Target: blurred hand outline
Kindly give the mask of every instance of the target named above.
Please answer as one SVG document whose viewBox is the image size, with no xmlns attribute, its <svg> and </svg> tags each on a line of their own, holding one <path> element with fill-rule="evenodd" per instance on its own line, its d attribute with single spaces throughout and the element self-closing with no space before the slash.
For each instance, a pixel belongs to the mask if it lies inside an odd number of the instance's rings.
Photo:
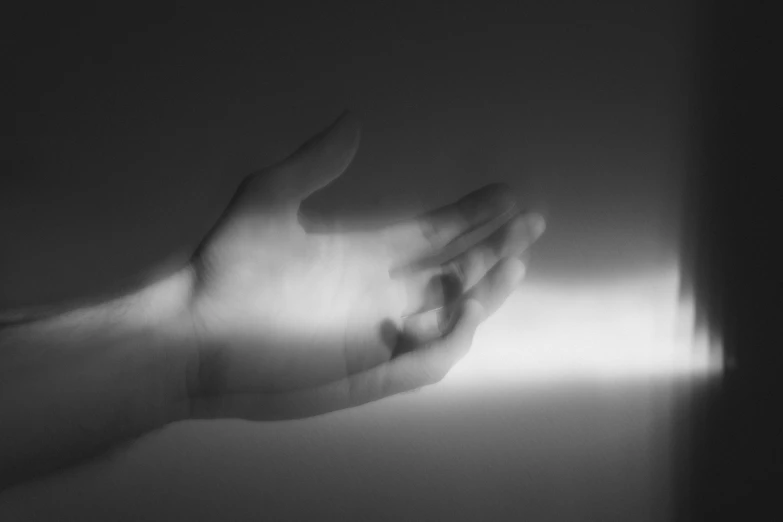
<svg viewBox="0 0 783 522">
<path fill-rule="evenodd" d="M 300 216 L 300 203 L 345 172 L 357 151 L 361 133 L 358 119 L 347 110 L 327 129 L 310 139 L 288 158 L 245 178 L 222 216 L 198 248 L 190 264 L 194 282 L 184 314 L 193 336 L 188 385 L 191 417 L 261 420 L 305 417 L 356 406 L 438 382 L 469 349 L 477 326 L 501 305 L 522 280 L 525 270 L 521 257 L 545 229 L 542 216 L 520 211 L 511 188 L 497 183 L 484 186 L 453 203 L 410 219 L 372 230 L 333 230 Z M 464 235 L 499 217 L 503 225 L 473 246 L 465 241 Z M 437 255 L 448 247 L 459 253 L 443 263 L 428 267 L 420 262 Z"/>
</svg>

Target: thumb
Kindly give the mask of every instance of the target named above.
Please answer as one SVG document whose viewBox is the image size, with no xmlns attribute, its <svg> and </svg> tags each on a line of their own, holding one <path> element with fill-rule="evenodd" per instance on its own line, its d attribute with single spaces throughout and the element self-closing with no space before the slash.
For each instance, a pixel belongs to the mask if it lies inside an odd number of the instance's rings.
<svg viewBox="0 0 783 522">
<path fill-rule="evenodd" d="M 357 152 L 361 131 L 360 121 L 347 109 L 328 127 L 308 140 L 292 154 L 280 162 L 264 169 L 256 175 L 249 182 L 248 190 L 252 199 L 258 202 L 286 206 L 298 207 L 302 200 L 326 186 L 340 176 L 347 168 Z"/>
</svg>

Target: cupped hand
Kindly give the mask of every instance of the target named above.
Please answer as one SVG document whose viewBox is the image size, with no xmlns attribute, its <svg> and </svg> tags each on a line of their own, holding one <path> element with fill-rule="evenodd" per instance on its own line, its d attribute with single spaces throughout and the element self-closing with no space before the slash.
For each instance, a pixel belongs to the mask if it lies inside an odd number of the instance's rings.
<svg viewBox="0 0 783 522">
<path fill-rule="evenodd" d="M 345 112 L 336 122 L 283 161 L 245 178 L 225 212 L 198 249 L 190 266 L 195 278 L 186 313 L 192 328 L 192 368 L 188 383 L 192 418 L 294 419 L 354 406 L 438 382 L 469 349 L 476 327 L 505 301 L 522 279 L 525 267 L 520 257 L 543 231 L 543 221 L 539 215 L 520 213 L 511 190 L 500 184 L 488 185 L 443 208 L 375 230 L 333 230 L 300 216 L 300 202 L 341 175 L 352 161 L 359 143 L 360 125 L 352 114 Z M 473 246 L 465 241 L 465 234 L 493 220 L 503 225 Z M 436 258 L 446 250 L 454 254 L 443 262 L 426 264 L 426 260 Z"/>
</svg>

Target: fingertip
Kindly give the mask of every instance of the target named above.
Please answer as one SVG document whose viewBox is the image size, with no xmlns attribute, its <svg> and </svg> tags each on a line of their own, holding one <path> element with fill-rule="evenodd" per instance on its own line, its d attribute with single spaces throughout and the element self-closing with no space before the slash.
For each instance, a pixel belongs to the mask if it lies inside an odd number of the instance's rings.
<svg viewBox="0 0 783 522">
<path fill-rule="evenodd" d="M 526 272 L 526 266 L 524 262 L 520 258 L 516 257 L 511 257 L 506 260 L 506 269 L 510 282 L 515 285 L 520 283 L 524 277 Z"/>
<path fill-rule="evenodd" d="M 477 191 L 481 193 L 483 199 L 489 206 L 495 208 L 501 214 L 510 214 L 517 210 L 518 206 L 516 195 L 513 189 L 508 183 L 502 182 L 493 182 L 481 188 Z"/>
<path fill-rule="evenodd" d="M 470 325 L 476 325 L 483 320 L 485 311 L 483 305 L 477 300 L 473 298 L 469 298 L 464 301 L 462 314 Z"/>
<path fill-rule="evenodd" d="M 362 125 L 360 120 L 356 114 L 352 111 L 345 109 L 330 128 L 327 134 L 333 134 L 343 136 L 340 138 L 334 138 L 346 141 L 346 147 L 350 152 L 351 160 L 356 153 L 361 140 L 362 130 Z"/>
<path fill-rule="evenodd" d="M 332 122 L 323 132 L 327 132 L 331 130 L 350 119 L 352 115 L 352 113 L 349 109 L 345 108 Z"/>
<path fill-rule="evenodd" d="M 530 229 L 533 236 L 534 240 L 539 238 L 545 232 L 546 228 L 546 221 L 543 215 L 536 212 L 531 212 L 527 217 Z"/>
<path fill-rule="evenodd" d="M 485 313 L 483 305 L 474 298 L 466 298 L 454 312 L 447 324 L 440 328 L 443 335 L 449 338 L 460 338 L 472 335 L 477 326 L 483 321 Z"/>
<path fill-rule="evenodd" d="M 344 109 L 342 113 L 338 116 L 334 123 L 330 126 L 330 130 L 337 127 L 349 127 L 355 130 L 353 132 L 360 133 L 361 131 L 361 122 L 357 114 L 349 109 Z"/>
<path fill-rule="evenodd" d="M 335 140 L 338 135 L 343 136 L 347 134 L 354 136 L 351 147 L 356 148 L 361 130 L 361 125 L 358 119 L 353 112 L 348 109 L 344 109 L 330 124 L 304 142 L 291 157 L 295 157 L 299 154 L 302 154 L 319 147 L 331 141 Z"/>
</svg>

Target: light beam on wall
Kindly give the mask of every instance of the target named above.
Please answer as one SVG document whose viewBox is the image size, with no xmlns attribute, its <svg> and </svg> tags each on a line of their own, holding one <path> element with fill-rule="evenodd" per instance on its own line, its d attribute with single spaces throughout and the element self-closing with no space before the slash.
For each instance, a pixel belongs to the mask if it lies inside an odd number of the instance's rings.
<svg viewBox="0 0 783 522">
<path fill-rule="evenodd" d="M 723 361 L 720 341 L 713 332 L 696 327 L 694 300 L 690 297 L 680 295 L 680 271 L 677 263 L 671 263 L 658 271 L 609 281 L 580 284 L 552 281 L 529 281 L 523 284 L 492 317 L 483 323 L 476 334 L 471 352 L 452 369 L 445 381 L 459 386 L 477 384 L 482 386 L 568 378 L 614 380 L 637 379 L 655 376 L 711 375 L 722 371 Z"/>
</svg>

